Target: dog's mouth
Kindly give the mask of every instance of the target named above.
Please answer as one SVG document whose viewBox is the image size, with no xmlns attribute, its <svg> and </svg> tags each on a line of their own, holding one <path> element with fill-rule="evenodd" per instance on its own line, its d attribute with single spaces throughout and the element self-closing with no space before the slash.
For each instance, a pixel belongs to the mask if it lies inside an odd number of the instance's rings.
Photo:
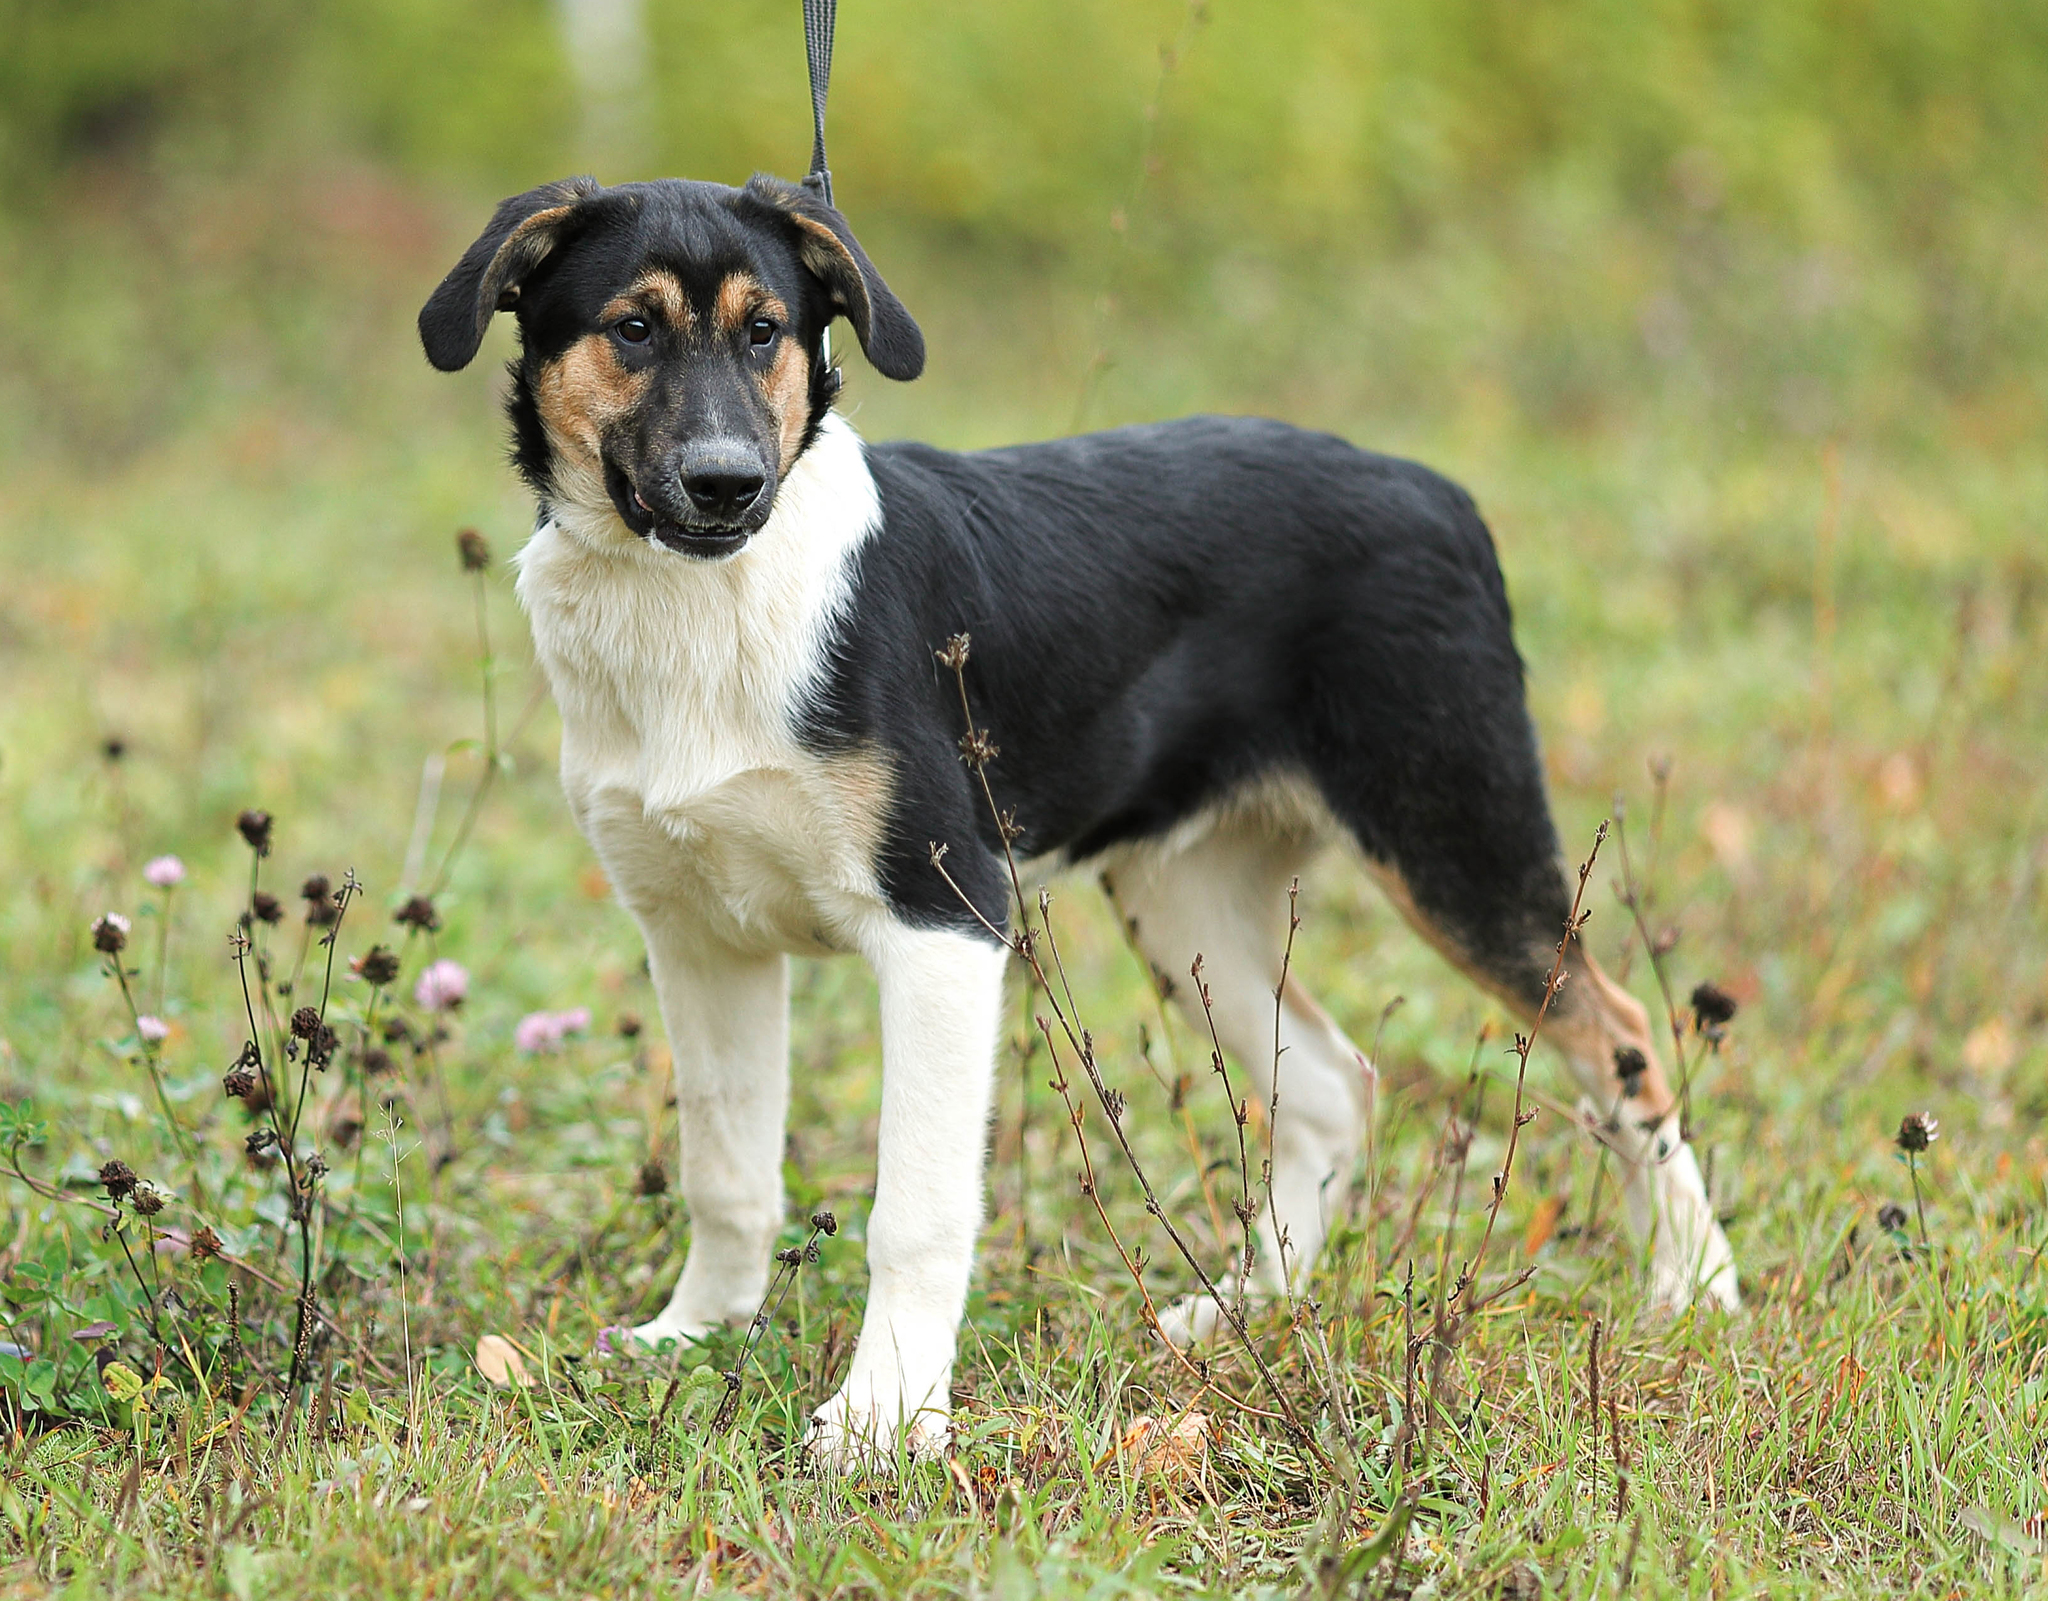
<svg viewBox="0 0 2048 1601">
<path fill-rule="evenodd" d="M 621 466 L 606 456 L 604 470 L 607 490 L 621 520 L 637 535 L 682 554 L 701 559 L 726 557 L 740 550 L 765 519 L 765 506 L 758 517 L 750 514 L 738 522 L 713 522 L 692 512 L 681 518 L 648 503 Z"/>
</svg>

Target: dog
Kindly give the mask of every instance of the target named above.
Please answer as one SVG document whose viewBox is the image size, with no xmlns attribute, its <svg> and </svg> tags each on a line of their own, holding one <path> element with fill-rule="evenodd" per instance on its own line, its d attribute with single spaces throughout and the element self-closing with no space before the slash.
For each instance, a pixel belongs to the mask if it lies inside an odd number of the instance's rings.
<svg viewBox="0 0 2048 1601">
<path fill-rule="evenodd" d="M 816 1411 L 810 1449 L 828 1467 L 945 1448 L 954 1349 L 977 1242 L 1010 909 L 1004 834 L 1033 863 L 1094 868 L 1155 971 L 1179 975 L 1202 955 L 1216 1032 L 1265 1100 L 1285 1058 L 1252 1291 L 1273 1296 L 1305 1279 L 1348 1189 L 1374 1084 L 1366 1058 L 1295 980 L 1275 1006 L 1290 880 L 1325 840 L 1348 838 L 1391 901 L 1430 944 L 1524 1020 L 1538 1010 L 1571 906 L 1492 537 L 1465 491 L 1425 468 L 1266 419 L 1202 417 L 962 455 L 908 442 L 867 445 L 834 409 L 840 374 L 822 356 L 827 325 L 842 318 L 884 378 L 918 377 L 924 336 L 838 212 L 809 188 L 758 175 L 747 183 L 558 181 L 506 200 L 421 310 L 418 332 L 434 368 L 465 368 L 498 310 L 519 326 L 508 404 L 515 465 L 538 498 L 537 528 L 517 559 L 517 591 L 562 718 L 561 779 L 572 814 L 642 933 L 673 1058 L 690 1247 L 672 1298 L 636 1335 L 653 1346 L 755 1315 L 782 1220 L 789 954 L 859 952 L 879 981 L 884 1070 L 865 1320 L 845 1384 Z M 1573 937 L 1544 1030 L 1608 1125 L 1657 1305 L 1739 1304 L 1736 1267 L 1686 1142 L 1645 1011 Z M 964 633 L 971 712 L 1001 752 L 985 769 L 1000 816 L 963 760 L 960 687 L 935 654 Z M 1205 1337 L 1218 1309 L 1191 1297 L 1161 1320 L 1168 1339 Z"/>
</svg>

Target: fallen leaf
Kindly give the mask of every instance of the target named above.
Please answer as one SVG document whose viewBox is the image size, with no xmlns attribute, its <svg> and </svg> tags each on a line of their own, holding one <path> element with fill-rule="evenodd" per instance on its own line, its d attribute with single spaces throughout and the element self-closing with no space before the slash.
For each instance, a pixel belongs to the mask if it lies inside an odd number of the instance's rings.
<svg viewBox="0 0 2048 1601">
<path fill-rule="evenodd" d="M 1120 1436 L 1116 1451 L 1131 1460 L 1136 1472 L 1164 1478 L 1192 1479 L 1198 1476 L 1206 1463 L 1209 1441 L 1210 1418 L 1204 1413 L 1190 1412 L 1171 1420 L 1142 1415 L 1133 1419 Z"/>
<path fill-rule="evenodd" d="M 1912 810 L 1920 796 L 1922 783 L 1911 754 L 1899 751 L 1887 757 L 1877 771 L 1877 785 L 1881 798 L 1887 807 L 1897 813 Z"/>
<path fill-rule="evenodd" d="M 494 1334 L 487 1334 L 478 1340 L 475 1355 L 476 1366 L 489 1383 L 496 1387 L 531 1387 L 535 1381 L 528 1372 L 521 1354 L 509 1340 Z"/>
<path fill-rule="evenodd" d="M 1753 829 L 1751 819 L 1741 807 L 1721 801 L 1714 801 L 1707 806 L 1702 816 L 1701 829 L 1720 864 L 1732 874 L 1740 874 L 1749 864 Z"/>
<path fill-rule="evenodd" d="M 1534 1256 L 1552 1236 L 1564 1205 L 1563 1196 L 1550 1195 L 1544 1197 L 1537 1205 L 1528 1224 L 1523 1242 L 1525 1255 Z"/>
<path fill-rule="evenodd" d="M 133 1402 L 143 1394 L 144 1383 L 140 1375 L 124 1363 L 116 1361 L 108 1364 L 101 1374 L 102 1383 L 110 1396 L 117 1402 Z"/>
<path fill-rule="evenodd" d="M 2012 1066 L 2017 1054 L 2017 1047 L 2005 1016 L 1995 1014 L 1970 1031 L 1963 1042 L 1961 1053 L 1964 1064 L 1977 1074 L 1994 1077 L 2004 1074 Z"/>
<path fill-rule="evenodd" d="M 2048 1536 L 2048 1522 L 2038 1513 L 2023 1521 L 1996 1512 L 1980 1505 L 1974 1505 L 1962 1511 L 1959 1521 L 1986 1541 L 2023 1556 L 2030 1556 L 2048 1553 L 2048 1542 L 2044 1542 L 2044 1536 Z"/>
</svg>

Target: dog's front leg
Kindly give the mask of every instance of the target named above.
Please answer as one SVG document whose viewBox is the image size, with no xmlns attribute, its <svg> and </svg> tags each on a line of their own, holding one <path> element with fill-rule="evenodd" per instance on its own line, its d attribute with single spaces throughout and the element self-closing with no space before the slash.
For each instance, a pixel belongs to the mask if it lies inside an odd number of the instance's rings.
<svg viewBox="0 0 2048 1601">
<path fill-rule="evenodd" d="M 875 1200 L 868 1225 L 869 1295 L 861 1335 L 845 1385 L 818 1410 L 811 1449 L 820 1463 L 837 1468 L 891 1463 L 900 1432 L 915 1455 L 937 1454 L 947 1444 L 952 1366 L 982 1212 L 982 1174 L 1005 950 L 986 937 L 894 925 L 874 941 L 868 951 L 879 981 L 884 1069 Z"/>
<path fill-rule="evenodd" d="M 770 1249 L 783 1212 L 781 1171 L 788 1092 L 788 985 L 786 957 L 742 955 L 651 919 L 643 921 L 652 973 L 672 1054 L 680 1136 L 679 1188 L 689 1211 L 692 1238 L 680 1280 L 665 1310 L 633 1332 L 647 1344 L 699 1335 L 714 1324 L 746 1321 L 754 1315 L 767 1282 Z"/>
</svg>

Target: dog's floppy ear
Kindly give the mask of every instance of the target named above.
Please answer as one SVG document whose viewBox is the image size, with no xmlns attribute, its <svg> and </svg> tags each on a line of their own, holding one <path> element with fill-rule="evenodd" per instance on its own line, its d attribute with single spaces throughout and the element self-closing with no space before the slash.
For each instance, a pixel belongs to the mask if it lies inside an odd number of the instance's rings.
<svg viewBox="0 0 2048 1601">
<path fill-rule="evenodd" d="M 422 308 L 417 322 L 428 361 L 444 373 L 461 370 L 475 357 L 492 314 L 515 304 L 521 282 L 561 241 L 566 223 L 582 201 L 602 191 L 594 178 L 577 177 L 546 184 L 500 202 L 483 234 L 472 244 Z"/>
<path fill-rule="evenodd" d="M 825 286 L 835 308 L 848 318 L 870 363 L 886 377 L 902 381 L 914 379 L 924 370 L 925 350 L 922 331 L 867 257 L 842 215 L 806 188 L 758 173 L 747 184 L 744 195 L 781 216 L 791 226 L 801 262 Z"/>
</svg>

